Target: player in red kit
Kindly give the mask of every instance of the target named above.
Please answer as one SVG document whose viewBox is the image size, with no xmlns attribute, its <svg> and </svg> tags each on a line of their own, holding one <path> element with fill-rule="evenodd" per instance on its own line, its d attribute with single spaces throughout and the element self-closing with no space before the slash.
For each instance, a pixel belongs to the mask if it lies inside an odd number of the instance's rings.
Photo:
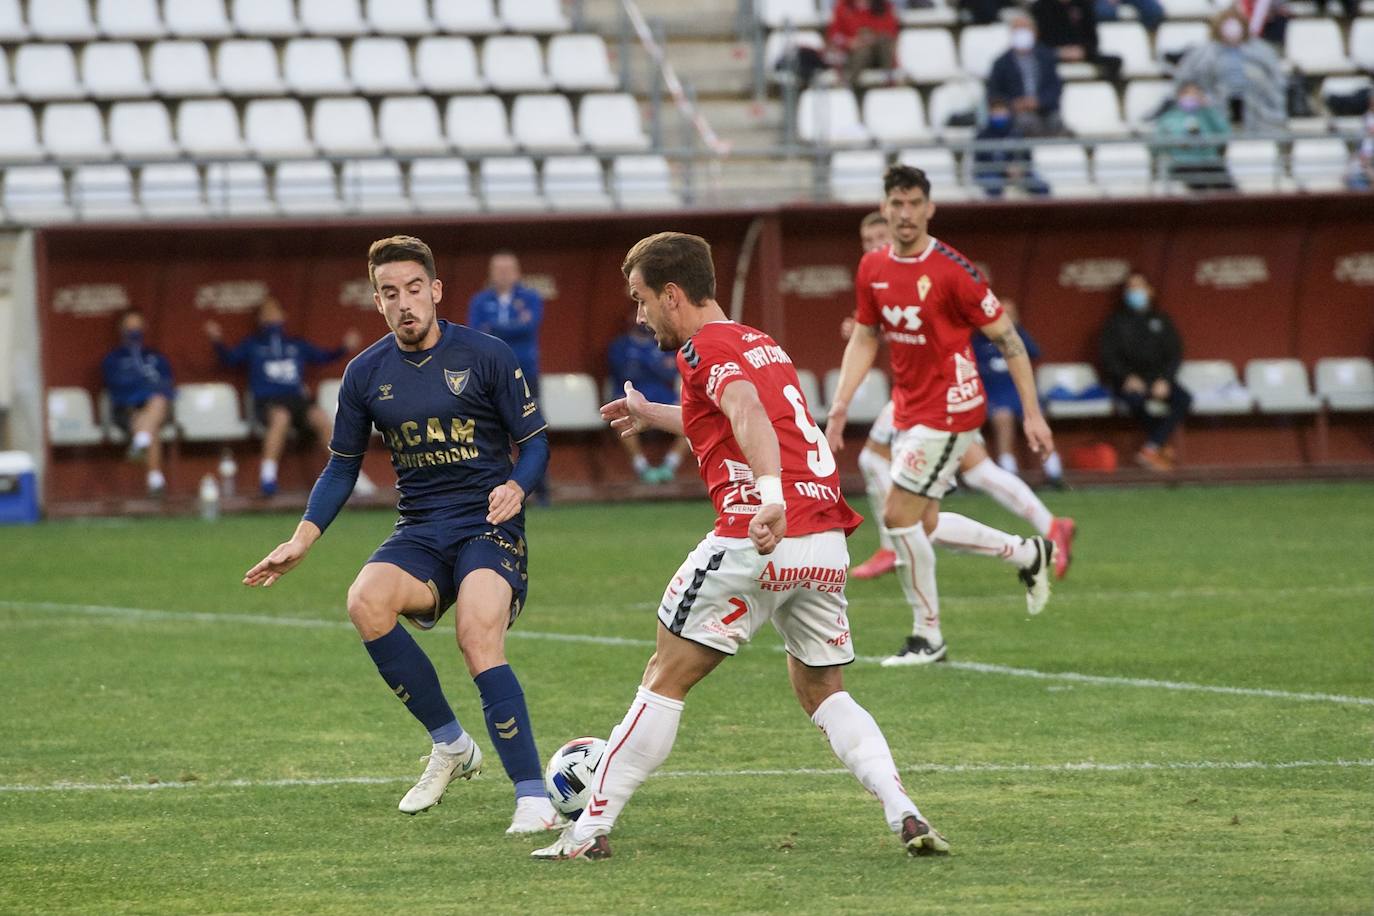
<svg viewBox="0 0 1374 916">
<path fill-rule="evenodd" d="M 931 535 L 939 525 L 945 546 L 1000 558 L 1013 565 L 1027 590 L 1027 610 L 1037 614 L 1048 602 L 1054 545 L 1041 535 L 1028 539 L 1001 532 L 962 516 L 940 512 L 940 501 L 949 489 L 964 454 L 976 440 L 985 416 L 985 398 L 969 340 L 975 328 L 995 342 L 1005 357 L 1022 402 L 1027 443 L 1042 457 L 1054 449 L 1051 433 L 1040 411 L 1032 370 L 1021 338 L 977 269 L 957 251 L 929 235 L 927 225 L 934 211 L 928 179 L 920 169 L 896 164 L 884 175 L 884 211 L 893 235 L 892 245 L 864 255 L 856 276 L 856 324 L 843 357 L 840 380 L 830 408 L 826 432 L 832 450 L 842 449 L 848 403 L 877 354 L 880 333 L 889 345 L 892 370 L 895 438 L 892 445 L 891 486 L 882 516 L 896 552 L 899 576 L 914 618 L 913 631 L 897 654 L 884 660 L 885 666 L 933 663 L 948 657 L 941 630 Z"/>
<path fill-rule="evenodd" d="M 656 647 L 632 706 L 610 735 L 584 812 L 553 844 L 532 854 L 541 859 L 608 858 L 611 853 L 608 835 L 631 794 L 669 757 L 687 692 L 770 621 L 784 638 L 791 684 L 804 710 L 825 735 L 839 759 L 881 803 L 887 823 L 912 855 L 948 852 L 948 842 L 930 827 L 903 789 L 886 740 L 871 715 L 843 690 L 842 667 L 855 659 L 844 592 L 848 559 L 845 537 L 863 521 L 841 497 L 835 461 L 824 435 L 812 420 L 789 355 L 767 334 L 728 320 L 715 298 L 715 277 L 708 243 L 696 236 L 668 232 L 644 238 L 629 251 L 622 267 L 641 322 L 652 330 L 661 350 L 675 350 L 683 384 L 681 407 L 649 402 L 627 382 L 625 396 L 602 407 L 602 415 L 624 437 L 655 428 L 688 438 L 718 515 L 714 530 L 691 553 L 670 582 L 659 605 Z"/>
</svg>

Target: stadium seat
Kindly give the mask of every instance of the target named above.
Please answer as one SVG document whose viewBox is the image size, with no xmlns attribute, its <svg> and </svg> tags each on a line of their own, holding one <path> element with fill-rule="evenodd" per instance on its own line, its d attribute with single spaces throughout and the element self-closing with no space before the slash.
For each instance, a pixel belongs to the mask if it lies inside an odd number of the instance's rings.
<svg viewBox="0 0 1374 916">
<path fill-rule="evenodd" d="M 425 37 L 418 42 L 416 49 L 416 68 L 419 85 L 426 91 L 440 94 L 482 92 L 487 88 L 486 80 L 480 74 L 476 49 L 470 38 L 459 36 Z"/>
<path fill-rule="evenodd" d="M 233 387 L 225 383 L 186 383 L 180 385 L 173 406 L 174 419 L 183 439 L 190 441 L 236 441 L 246 439 L 249 434 L 249 425 L 241 418 L 239 400 Z"/>
<path fill-rule="evenodd" d="M 44 155 L 43 150 L 38 138 L 38 132 L 32 108 L 29 104 L 0 104 L 0 159 L 11 161 L 36 161 L 42 159 Z"/>
<path fill-rule="evenodd" d="M 108 126 L 111 145 L 118 156 L 126 159 L 141 160 L 176 158 L 181 151 L 177 143 L 173 140 L 171 120 L 166 107 L 162 102 L 152 101 L 122 102 L 112 105 L 108 114 Z"/>
<path fill-rule="evenodd" d="M 291 92 L 305 95 L 352 94 L 354 87 L 346 72 L 344 58 L 339 42 L 331 38 L 299 38 L 287 41 L 284 60 L 284 77 Z"/>
<path fill-rule="evenodd" d="M 400 35 L 427 35 L 434 31 L 435 27 L 429 16 L 427 0 L 366 0 L 366 20 L 371 31 L 381 34 Z"/>
<path fill-rule="evenodd" d="M 1219 8 L 1210 0 L 1161 0 L 1167 20 L 1189 19 L 1208 20 L 1217 14 Z"/>
<path fill-rule="evenodd" d="M 578 106 L 578 122 L 581 136 L 593 150 L 606 152 L 629 152 L 647 150 L 651 144 L 642 124 L 639 103 L 631 94 L 617 93 L 589 93 L 583 96 Z"/>
<path fill-rule="evenodd" d="M 1086 151 L 1082 144 L 1035 145 L 1032 149 L 1032 162 L 1034 171 L 1049 185 L 1051 194 L 1057 198 L 1079 198 L 1099 196 L 1100 192 L 1090 179 Z"/>
<path fill-rule="evenodd" d="M 510 152 L 516 148 L 508 126 L 506 110 L 500 99 L 493 95 L 453 96 L 447 103 L 445 115 L 446 136 L 460 152 L 470 155 L 491 153 Z"/>
<path fill-rule="evenodd" d="M 823 423 L 827 415 L 826 405 L 822 397 L 820 385 L 815 373 L 811 370 L 798 368 L 796 371 L 801 392 L 807 404 L 813 419 L 819 423 Z"/>
<path fill-rule="evenodd" d="M 763 66 L 768 78 L 775 81 L 789 81 L 793 79 L 792 74 L 781 72 L 778 68 L 785 55 L 790 53 L 796 48 L 811 48 L 819 53 L 824 51 L 826 41 L 819 31 L 808 29 L 787 31 L 781 30 L 772 31 L 765 41 L 763 53 Z"/>
<path fill-rule="evenodd" d="M 88 41 L 97 38 L 97 29 L 92 21 L 89 0 L 32 0 L 28 4 L 28 24 L 36 38 L 49 41 Z"/>
<path fill-rule="evenodd" d="M 1289 21 L 1284 40 L 1284 56 L 1287 61 L 1307 75 L 1325 75 L 1354 72 L 1355 65 L 1346 54 L 1339 25 L 1334 18 L 1294 18 Z"/>
<path fill-rule="evenodd" d="M 863 203 L 876 205 L 883 197 L 883 184 L 882 177 L 887 164 L 887 157 L 883 152 L 875 150 L 841 150 L 831 154 L 829 172 L 829 188 L 832 199 L 847 203 Z"/>
<path fill-rule="evenodd" d="M 205 183 L 207 204 L 213 213 L 231 216 L 259 216 L 275 214 L 279 211 L 268 190 L 266 170 L 260 162 L 211 163 L 206 169 Z"/>
<path fill-rule="evenodd" d="M 944 146 L 903 149 L 898 156 L 898 161 L 903 164 L 914 166 L 923 170 L 931 183 L 931 197 L 937 200 L 963 200 L 968 196 L 964 190 L 954 153 Z"/>
<path fill-rule="evenodd" d="M 613 195 L 621 207 L 629 209 L 673 209 L 681 206 L 682 200 L 672 187 L 671 170 L 667 161 L 662 155 L 620 155 L 613 160 L 611 170 Z"/>
<path fill-rule="evenodd" d="M 83 220 L 117 219 L 131 219 L 140 216 L 140 211 L 134 199 L 132 174 L 127 166 L 120 164 L 103 164 L 99 165 L 83 165 L 74 169 L 71 182 L 73 208 Z"/>
<path fill-rule="evenodd" d="M 975 132 L 971 126 L 955 127 L 949 123 L 952 118 L 959 117 L 971 124 L 983 105 L 984 89 L 982 82 L 968 80 L 957 80 L 941 84 L 931 91 L 928 109 L 931 129 L 944 140 L 973 139 Z"/>
<path fill-rule="evenodd" d="M 1141 197 L 1150 195 L 1153 182 L 1153 167 L 1149 149 L 1142 143 L 1114 143 L 1097 145 L 1093 158 L 1093 172 L 1095 183 L 1108 197 Z"/>
<path fill-rule="evenodd" d="M 860 383 L 850 401 L 847 424 L 868 424 L 875 421 L 890 398 L 890 386 L 886 375 L 878 368 L 871 368 Z M 827 371 L 824 377 L 824 397 L 827 404 L 832 403 L 839 383 L 840 369 L 835 368 Z"/>
<path fill-rule="evenodd" d="M 144 213 L 156 219 L 184 218 L 204 218 L 209 213 L 205 200 L 199 172 L 195 165 L 188 163 L 163 163 L 144 166 L 140 171 L 138 182 L 139 203 Z"/>
<path fill-rule="evenodd" d="M 273 185 L 274 198 L 284 214 L 292 215 L 332 215 L 342 213 L 343 207 L 338 195 L 337 180 L 333 166 L 324 160 L 282 162 L 276 166 Z"/>
<path fill-rule="evenodd" d="M 1296 359 L 1251 359 L 1246 365 L 1244 374 L 1246 386 L 1252 394 L 1260 411 L 1266 413 L 1309 413 L 1317 411 L 1321 405 L 1320 400 L 1311 393 L 1306 369 L 1301 361 Z"/>
<path fill-rule="evenodd" d="M 782 29 L 788 26 L 795 28 L 809 28 L 824 27 L 826 24 L 817 8 L 816 0 L 758 0 L 756 6 L 759 20 L 770 29 Z"/>
<path fill-rule="evenodd" d="M 592 156 L 553 156 L 544 159 L 542 173 L 542 188 L 545 197 L 555 210 L 568 211 L 606 210 L 613 207 L 613 202 L 606 189 L 605 177 L 600 161 Z"/>
<path fill-rule="evenodd" d="M 168 34 L 159 13 L 157 0 L 96 0 L 96 18 L 99 32 L 106 37 L 118 39 L 153 40 Z"/>
<path fill-rule="evenodd" d="M 47 390 L 46 407 L 48 437 L 50 444 L 59 447 L 93 445 L 103 441 L 104 435 L 95 421 L 94 403 L 88 390 L 78 387 L 54 387 Z"/>
<path fill-rule="evenodd" d="M 332 420 L 337 412 L 339 391 L 342 385 L 342 378 L 321 379 L 317 386 L 315 404 Z"/>
<path fill-rule="evenodd" d="M 336 37 L 348 37 L 366 34 L 369 28 L 361 16 L 358 0 L 299 0 L 299 18 L 304 31 L 312 35 Z"/>
<path fill-rule="evenodd" d="M 219 86 L 213 78 L 210 57 L 205 43 L 197 40 L 158 41 L 152 48 L 149 58 L 149 67 L 152 85 L 160 95 L 171 97 L 211 96 L 220 94 Z"/>
<path fill-rule="evenodd" d="M 499 0 L 499 14 L 502 21 L 510 31 L 523 33 L 548 34 L 567 31 L 571 26 L 563 12 L 561 0 Z"/>
<path fill-rule="evenodd" d="M 1234 365 L 1228 360 L 1183 360 L 1176 380 L 1194 398 L 1189 412 L 1200 415 L 1235 415 L 1252 413 L 1254 406 L 1254 398 L 1240 382 Z"/>
<path fill-rule="evenodd" d="M 862 105 L 863 123 L 879 145 L 894 146 L 909 143 L 928 142 L 934 139 L 926 123 L 924 107 L 919 93 L 909 85 L 870 89 L 865 93 Z"/>
<path fill-rule="evenodd" d="M 482 160 L 479 166 L 479 181 L 482 199 L 487 209 L 498 211 L 523 211 L 543 209 L 544 202 L 537 185 L 537 178 L 534 161 L 526 156 L 510 157 L 489 157 Z"/>
<path fill-rule="evenodd" d="M 944 28 L 905 29 L 900 33 L 897 48 L 897 60 L 913 82 L 920 84 L 935 84 L 967 77 L 959 65 L 952 33 Z"/>
<path fill-rule="evenodd" d="M 1160 112 L 1165 102 L 1173 97 L 1174 89 L 1171 81 L 1162 79 L 1132 80 L 1126 87 L 1124 101 L 1126 125 L 1139 135 L 1153 135 L 1155 131 L 1153 120 Z"/>
<path fill-rule="evenodd" d="M 399 155 L 427 155 L 448 153 L 449 146 L 442 133 L 438 108 L 434 100 L 427 96 L 388 97 L 381 102 L 378 121 L 382 145 L 393 153 Z"/>
<path fill-rule="evenodd" d="M 547 64 L 550 77 L 560 90 L 573 92 L 614 90 L 618 88 L 618 78 L 611 72 L 608 52 L 603 37 L 593 34 L 558 34 L 550 39 L 547 50 Z"/>
<path fill-rule="evenodd" d="M 219 82 L 225 93 L 231 96 L 274 96 L 283 94 L 288 90 L 281 76 L 277 51 L 270 41 L 262 39 L 227 40 L 220 44 L 217 53 L 217 73 Z"/>
<path fill-rule="evenodd" d="M 19 44 L 25 42 L 31 37 L 31 33 L 24 20 L 23 11 L 20 0 L 0 0 L 0 42 Z"/>
<path fill-rule="evenodd" d="M 127 442 L 128 438 L 123 429 L 115 423 L 108 391 L 101 390 L 98 395 L 96 403 L 97 419 L 107 441 L 113 444 L 121 445 Z M 165 443 L 176 439 L 177 432 L 173 422 L 169 419 L 162 428 L 159 438 Z"/>
<path fill-rule="evenodd" d="M 340 186 L 345 209 L 350 212 L 369 213 L 399 213 L 412 211 L 413 207 L 404 190 L 401 167 L 395 160 L 387 159 L 346 160 L 341 167 Z"/>
<path fill-rule="evenodd" d="M 54 166 L 37 165 L 33 166 L 15 166 L 6 168 L 0 178 L 4 187 L 0 194 L 8 219 L 22 223 L 43 223 L 70 220 L 73 214 L 67 200 L 65 180 L 61 170 Z"/>
<path fill-rule="evenodd" d="M 1127 78 L 1152 77 L 1161 74 L 1161 69 L 1152 56 L 1149 37 L 1143 25 L 1132 20 L 1098 23 L 1099 49 L 1101 54 L 1120 57 L 1122 61 L 1121 75 Z"/>
<path fill-rule="evenodd" d="M 304 110 L 300 102 L 294 99 L 256 99 L 249 102 L 244 112 L 244 135 L 247 146 L 255 154 L 270 158 L 307 157 L 315 154 L 315 146 L 310 140 L 307 131 Z"/>
<path fill-rule="evenodd" d="M 433 17 L 438 28 L 446 32 L 465 34 L 484 35 L 502 31 L 504 27 L 495 11 L 494 0 L 433 0 Z"/>
<path fill-rule="evenodd" d="M 246 155 L 248 150 L 241 135 L 238 116 L 233 104 L 225 99 L 185 101 L 179 105 L 176 117 L 176 133 L 180 144 L 188 153 L 199 158 L 234 158 Z"/>
<path fill-rule="evenodd" d="M 466 212 L 478 209 L 480 205 L 472 192 L 470 171 L 466 162 L 460 159 L 446 158 L 442 159 L 418 159 L 412 162 L 409 171 L 409 188 L 412 201 L 420 212 Z"/>
<path fill-rule="evenodd" d="M 1338 191 L 1344 188 L 1344 180 L 1350 154 L 1344 140 L 1335 136 L 1319 138 L 1301 138 L 1294 141 L 1292 146 L 1291 161 L 1292 175 L 1298 186 L 1307 191 Z"/>
<path fill-rule="evenodd" d="M 982 25 L 967 26 L 960 32 L 959 39 L 960 64 L 963 70 L 981 80 L 986 80 L 989 76 L 994 61 L 1010 48 L 1010 27 L 1005 23 L 999 22 Z"/>
<path fill-rule="evenodd" d="M 403 39 L 394 37 L 364 37 L 353 41 L 348 55 L 350 75 L 354 83 L 363 94 L 392 94 L 413 92 L 417 83 L 413 73 L 409 48 Z"/>
<path fill-rule="evenodd" d="M 2 46 L 0 48 L 0 99 L 7 100 L 15 98 L 18 93 L 11 79 L 8 55 Z"/>
<path fill-rule="evenodd" d="M 325 154 L 333 156 L 365 156 L 380 153 L 381 147 L 376 131 L 371 105 L 365 99 L 355 98 L 328 98 L 317 101 L 314 106 L 311 122 L 311 134 L 315 143 Z"/>
<path fill-rule="evenodd" d="M 1046 402 L 1046 413 L 1052 418 L 1106 417 L 1112 415 L 1114 408 L 1112 399 L 1106 391 L 1101 388 L 1095 368 L 1090 363 L 1044 363 L 1036 368 L 1037 389 Z"/>
<path fill-rule="evenodd" d="M 132 98 L 142 98 L 152 95 L 152 88 L 144 77 L 142 56 L 134 43 L 130 41 L 114 42 L 96 42 L 85 45 L 81 53 L 81 67 L 82 79 L 90 94 L 97 99 Z"/>
<path fill-rule="evenodd" d="M 1315 367 L 1316 393 L 1332 411 L 1374 411 L 1374 363 L 1367 357 L 1329 358 L 1318 359 Z"/>
<path fill-rule="evenodd" d="M 540 405 L 551 432 L 592 432 L 604 429 L 606 425 L 600 416 L 601 397 L 595 379 L 590 375 L 582 373 L 545 373 L 540 378 Z"/>
<path fill-rule="evenodd" d="M 110 158 L 112 151 L 105 140 L 103 121 L 97 107 L 90 103 L 56 103 L 45 106 L 41 118 L 41 130 L 44 147 L 58 159 L 77 160 L 94 160 Z"/>
<path fill-rule="evenodd" d="M 86 93 L 77 76 L 76 59 L 70 47 L 65 44 L 26 44 L 16 49 L 14 61 L 14 82 L 20 95 L 31 100 L 42 101 L 83 98 Z"/>
<path fill-rule="evenodd" d="M 802 141 L 822 146 L 846 146 L 867 145 L 872 139 L 862 122 L 854 92 L 847 88 L 809 88 L 801 92 L 797 105 L 798 136 Z"/>
<path fill-rule="evenodd" d="M 1232 140 L 1226 146 L 1226 165 L 1233 181 L 1241 191 L 1261 193 L 1287 189 L 1288 185 L 1282 170 L 1282 162 L 1277 143 L 1271 140 Z"/>
<path fill-rule="evenodd" d="M 1155 35 L 1155 48 L 1157 63 L 1164 69 L 1171 69 L 1173 64 L 1169 63 L 1169 57 L 1179 58 L 1191 48 L 1205 44 L 1211 39 L 1208 23 L 1200 21 L 1181 21 L 1167 20 L 1159 25 Z"/>
<path fill-rule="evenodd" d="M 233 35 L 233 28 L 226 15 L 223 0 L 163 0 L 165 22 L 169 31 L 175 36 L 185 38 L 219 39 Z"/>
<path fill-rule="evenodd" d="M 1066 83 L 1063 90 L 1060 112 L 1066 127 L 1076 135 L 1092 137 L 1123 137 L 1129 134 L 1128 126 L 1122 121 L 1120 106 L 1116 90 L 1111 84 L 1103 81 Z"/>
<path fill-rule="evenodd" d="M 1374 17 L 1362 17 L 1354 20 L 1351 25 L 1349 32 L 1349 53 L 1355 66 L 1362 71 L 1374 74 Z"/>
<path fill-rule="evenodd" d="M 267 38 L 288 38 L 301 34 L 301 24 L 296 18 L 293 0 L 231 0 L 231 16 L 236 32 L 247 36 Z"/>
<path fill-rule="evenodd" d="M 545 74 L 542 54 L 537 40 L 532 35 L 501 35 L 488 38 L 483 44 L 481 55 L 483 75 L 494 90 L 502 93 L 541 92 L 552 90 L 553 85 Z"/>
<path fill-rule="evenodd" d="M 568 153 L 581 151 L 583 144 L 575 129 L 572 108 L 565 94 L 525 94 L 515 97 L 511 113 L 511 127 L 514 138 L 524 149 L 538 154 L 549 153 Z"/>
</svg>

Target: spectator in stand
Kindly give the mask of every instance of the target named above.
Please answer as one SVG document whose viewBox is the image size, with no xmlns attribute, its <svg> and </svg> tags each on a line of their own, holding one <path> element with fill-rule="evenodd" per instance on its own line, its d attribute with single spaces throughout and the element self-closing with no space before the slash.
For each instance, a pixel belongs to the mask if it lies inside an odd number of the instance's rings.
<svg viewBox="0 0 1374 916">
<path fill-rule="evenodd" d="M 269 296 L 258 307 L 256 331 L 232 348 L 225 345 L 221 328 L 217 321 L 207 321 L 204 329 L 221 364 L 227 368 L 247 367 L 255 414 L 264 427 L 260 468 L 260 491 L 269 498 L 277 492 L 279 464 L 289 430 L 294 428 L 300 436 L 312 436 L 327 459 L 333 423 L 321 408 L 310 400 L 305 381 L 306 366 L 331 363 L 360 348 L 361 338 L 355 329 L 345 331 L 342 345 L 332 349 L 322 349 L 301 338 L 287 336 L 285 332 L 286 313 L 278 300 Z M 375 492 L 375 486 L 361 474 L 354 491 L 364 495 Z"/>
<path fill-rule="evenodd" d="M 1049 186 L 1031 170 L 1031 152 L 1028 147 L 1013 145 L 1025 137 L 1017 128 L 1010 105 L 1005 99 L 994 98 L 989 101 L 986 122 L 975 137 L 979 141 L 1006 143 L 1006 147 L 992 146 L 980 148 L 975 152 L 974 180 L 991 197 L 1001 197 L 1008 185 L 1034 195 L 1047 195 L 1050 190 Z"/>
<path fill-rule="evenodd" d="M 1114 391 L 1146 429 L 1147 440 L 1136 456 L 1137 464 L 1152 470 L 1171 471 L 1174 461 L 1173 449 L 1168 444 L 1174 430 L 1187 414 L 1192 398 L 1175 380 L 1182 358 L 1182 344 L 1176 328 L 1167 315 L 1155 308 L 1153 287 L 1142 273 L 1132 272 L 1121 290 L 1118 308 L 1110 315 L 1102 333 L 1101 354 L 1104 376 Z"/>
<path fill-rule="evenodd" d="M 1374 190 L 1374 93 L 1370 93 L 1369 109 L 1364 116 L 1365 135 L 1351 160 L 1346 179 L 1347 186 L 1350 190 L 1363 191 Z"/>
<path fill-rule="evenodd" d="M 521 269 L 518 257 L 510 250 L 501 250 L 492 255 L 489 262 L 488 286 L 474 295 L 469 302 L 467 323 L 469 327 L 503 340 L 513 350 L 532 395 L 537 398 L 539 394 L 539 333 L 545 306 L 539 293 L 521 283 Z"/>
<path fill-rule="evenodd" d="M 1233 8 L 1220 14 L 1212 23 L 1212 38 L 1208 42 L 1192 47 L 1181 59 L 1175 73 L 1176 86 L 1192 83 L 1198 85 L 1205 95 L 1226 111 L 1233 127 L 1238 125 L 1249 131 L 1280 131 L 1286 127 L 1286 80 L 1279 56 L 1269 44 L 1259 38 L 1247 37 L 1247 22 L 1243 13 Z"/>
<path fill-rule="evenodd" d="M 679 376 L 676 361 L 676 351 L 663 352 L 658 346 L 653 333 L 647 326 L 639 324 L 632 313 L 629 330 L 612 341 L 608 354 L 613 398 L 622 396 L 628 382 L 650 402 L 671 405 L 679 404 L 676 385 Z M 661 466 L 651 466 L 640 442 L 642 435 L 621 437 L 619 441 L 630 456 L 636 474 L 646 483 L 663 483 L 671 481 L 691 445 L 684 436 L 676 436 Z"/>
<path fill-rule="evenodd" d="M 145 318 L 138 309 L 130 309 L 121 314 L 118 324 L 120 343 L 102 360 L 102 374 L 112 409 L 114 422 L 130 439 L 128 459 L 147 462 L 146 484 L 149 495 L 163 496 L 166 483 L 162 468 L 161 429 L 169 418 L 171 401 L 175 396 L 172 369 L 164 354 L 145 346 Z"/>
<path fill-rule="evenodd" d="M 1234 5 L 1249 22 L 1249 34 L 1263 39 L 1279 49 L 1283 48 L 1288 22 L 1293 16 L 1284 3 L 1271 0 L 1234 0 Z"/>
<path fill-rule="evenodd" d="M 1003 10 L 1018 5 L 1014 0 L 963 0 L 959 5 L 966 14 L 972 24 L 990 24 L 1000 21 Z"/>
<path fill-rule="evenodd" d="M 1138 17 L 1142 24 L 1149 32 L 1153 33 L 1165 17 L 1165 12 L 1159 0 L 1096 0 L 1095 10 L 1098 21 L 1117 21 L 1120 17 L 1120 6 L 1124 3 L 1135 8 Z"/>
<path fill-rule="evenodd" d="M 1122 61 L 1119 57 L 1100 54 L 1095 0 L 1036 0 L 1031 6 L 1031 13 L 1037 26 L 1040 41 L 1055 51 L 1058 60 L 1067 63 L 1088 63 L 1096 66 L 1102 78 L 1114 81 L 1119 77 Z"/>
<path fill-rule="evenodd" d="M 1064 130 L 1059 108 L 1063 85 L 1057 71 L 1057 59 L 1054 51 L 1039 41 L 1034 21 L 1024 13 L 1017 13 L 1010 20 L 1011 48 L 994 61 L 987 84 L 988 99 L 1008 99 L 1014 114 L 1015 128 L 1024 137 L 1061 135 Z"/>
<path fill-rule="evenodd" d="M 896 43 L 901 26 L 893 4 L 887 0 L 837 0 L 827 34 L 827 39 L 830 58 L 833 65 L 843 70 L 847 83 L 857 87 L 859 75 L 866 69 L 878 69 L 892 71 L 896 69 Z"/>
<path fill-rule="evenodd" d="M 1201 88 L 1196 83 L 1185 83 L 1179 89 L 1173 104 L 1157 119 L 1156 130 L 1160 140 L 1182 140 L 1187 142 L 1174 145 L 1161 145 L 1161 151 L 1167 164 L 1169 177 L 1183 183 L 1192 190 L 1235 190 L 1224 160 L 1225 141 L 1230 132 L 1225 115 L 1209 104 Z M 1201 143 L 1207 139 L 1215 139 L 1215 143 Z"/>
</svg>

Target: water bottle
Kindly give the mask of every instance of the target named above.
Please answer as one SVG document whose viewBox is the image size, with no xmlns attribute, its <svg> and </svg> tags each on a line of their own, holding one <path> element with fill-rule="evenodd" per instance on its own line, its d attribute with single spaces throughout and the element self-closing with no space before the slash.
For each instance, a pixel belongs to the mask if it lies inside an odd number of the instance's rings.
<svg viewBox="0 0 1374 916">
<path fill-rule="evenodd" d="M 220 503 L 220 489 L 214 474 L 206 474 L 200 482 L 198 495 L 200 516 L 203 521 L 214 521 L 219 517 Z"/>
<path fill-rule="evenodd" d="M 221 495 L 226 498 L 232 497 L 235 492 L 236 477 L 238 469 L 231 449 L 224 448 L 218 467 L 219 485 Z"/>
</svg>

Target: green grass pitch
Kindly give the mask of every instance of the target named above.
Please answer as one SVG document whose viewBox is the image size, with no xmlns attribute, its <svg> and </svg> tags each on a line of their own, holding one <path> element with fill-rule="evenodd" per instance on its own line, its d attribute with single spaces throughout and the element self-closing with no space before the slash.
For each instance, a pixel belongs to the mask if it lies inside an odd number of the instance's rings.
<svg viewBox="0 0 1374 916">
<path fill-rule="evenodd" d="M 907 859 L 875 802 L 846 774 L 790 696 L 778 637 L 770 630 L 690 695 L 674 755 L 630 803 L 613 837 L 615 858 L 605 863 L 537 863 L 527 858 L 537 841 L 504 837 L 512 799 L 494 752 L 481 778 L 453 786 L 442 806 L 412 819 L 395 811 L 428 741 L 378 678 L 342 612 L 346 585 L 393 521 L 388 513 L 345 511 L 305 564 L 268 591 L 241 588 L 240 574 L 292 530 L 295 517 L 64 522 L 0 530 L 0 672 L 0 914 L 763 913 L 1371 913 L 1374 896 L 1374 485 L 1335 484 L 1051 493 L 1050 506 L 1081 524 L 1075 566 L 1043 616 L 1029 619 L 1010 566 L 941 552 L 939 574 L 952 663 L 926 670 L 882 670 L 873 660 L 896 649 L 910 621 L 894 579 L 850 585 L 851 619 L 860 661 L 846 671 L 847 686 L 883 727 L 910 792 L 955 848 L 948 859 Z M 704 502 L 554 507 L 530 513 L 532 595 L 508 648 L 528 695 L 542 754 L 581 733 L 605 736 L 630 703 L 657 626 L 653 610 L 666 579 L 711 523 Z M 461 720 L 490 752 L 477 698 L 447 627 L 423 637 Z M 981 497 L 957 494 L 946 507 L 1024 534 L 1024 526 Z M 876 537 L 868 524 L 850 542 L 855 560 L 868 555 Z"/>
</svg>

